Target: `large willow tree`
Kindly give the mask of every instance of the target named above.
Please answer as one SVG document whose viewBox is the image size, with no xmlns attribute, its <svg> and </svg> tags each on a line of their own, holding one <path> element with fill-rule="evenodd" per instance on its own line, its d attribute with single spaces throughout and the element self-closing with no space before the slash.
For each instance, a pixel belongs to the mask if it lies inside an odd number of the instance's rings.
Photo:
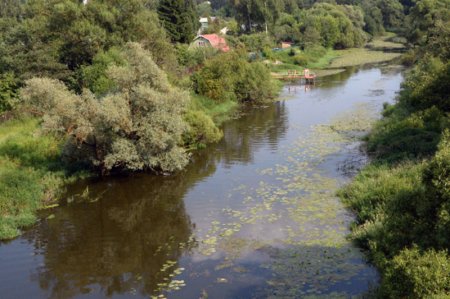
<svg viewBox="0 0 450 299">
<path fill-rule="evenodd" d="M 165 73 L 154 63 L 149 52 L 136 43 L 128 43 L 121 54 L 124 64 L 110 66 L 107 71 L 108 78 L 113 82 L 113 86 L 105 96 L 98 98 L 91 92 L 85 89 L 81 95 L 73 94 L 61 81 L 45 78 L 34 78 L 27 81 L 26 86 L 22 91 L 22 98 L 34 113 L 43 116 L 43 129 L 48 132 L 55 133 L 66 138 L 64 153 L 68 159 L 87 162 L 105 174 L 113 170 L 135 170 L 174 171 L 182 168 L 188 163 L 188 155 L 179 144 L 186 125 L 182 116 L 189 98 L 188 94 L 170 85 Z"/>
</svg>

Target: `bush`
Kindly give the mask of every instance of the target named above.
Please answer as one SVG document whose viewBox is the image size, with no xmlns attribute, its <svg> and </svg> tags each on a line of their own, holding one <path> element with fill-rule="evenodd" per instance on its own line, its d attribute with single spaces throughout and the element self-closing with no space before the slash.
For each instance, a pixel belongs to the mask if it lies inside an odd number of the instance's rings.
<svg viewBox="0 0 450 299">
<path fill-rule="evenodd" d="M 308 58 L 304 55 L 302 54 L 298 54 L 293 57 L 293 63 L 297 65 L 304 66 L 306 66 L 309 62 Z"/>
<path fill-rule="evenodd" d="M 395 256 L 387 268 L 382 281 L 382 292 L 385 298 L 430 298 L 434 296 L 450 296 L 450 259 L 446 251 L 441 251 L 438 252 L 432 249 L 421 253 L 418 248 L 402 250 L 399 255 Z"/>
<path fill-rule="evenodd" d="M 188 125 L 188 130 L 184 134 L 183 138 L 186 144 L 190 145 L 194 145 L 198 147 L 204 147 L 207 143 L 211 143 L 219 141 L 223 135 L 221 131 L 217 128 L 212 119 L 208 115 L 201 111 L 188 111 L 184 118 Z"/>
<path fill-rule="evenodd" d="M 0 75 L 0 113 L 7 111 L 12 109 L 16 98 L 19 87 L 19 80 L 15 77 L 13 73 L 5 73 Z"/>
<path fill-rule="evenodd" d="M 151 170 L 174 171 L 182 168 L 188 163 L 188 156 L 181 146 L 182 134 L 186 129 L 186 124 L 182 118 L 190 95 L 170 85 L 166 75 L 153 61 L 149 52 L 145 51 L 139 44 L 129 42 L 121 54 L 125 65 L 110 65 L 106 71 L 108 79 L 112 80 L 114 87 L 103 97 L 97 98 L 87 90 L 80 95 L 73 94 L 59 81 L 43 78 L 35 78 L 28 81 L 22 92 L 23 101 L 43 117 L 43 130 L 67 137 L 65 148 L 68 159 L 84 160 L 104 174 L 114 170 Z"/>
<path fill-rule="evenodd" d="M 435 223 L 432 223 L 436 230 L 435 236 L 436 238 L 436 244 L 442 248 L 450 249 L 450 239 L 449 235 L 450 229 L 450 131 L 446 130 L 439 145 L 439 150 L 427 168 L 424 173 L 423 179 L 434 199 L 429 202 L 433 205 L 428 208 L 430 212 L 432 219 L 435 219 Z"/>
<path fill-rule="evenodd" d="M 440 139 L 441 129 L 441 125 L 444 121 L 446 117 L 438 108 L 432 108 L 414 113 L 408 113 L 407 108 L 400 106 L 395 109 L 395 112 L 389 111 L 393 108 L 388 107 L 384 114 L 388 117 L 377 123 L 368 139 L 368 150 L 378 159 L 393 162 L 400 161 L 409 158 L 413 159 L 430 156 L 435 152 Z"/>
<path fill-rule="evenodd" d="M 249 63 L 244 55 L 237 52 L 231 52 L 219 55 L 207 61 L 202 69 L 195 73 L 192 77 L 195 92 L 199 94 L 210 98 L 218 102 L 234 101 L 243 102 L 261 102 L 276 96 L 276 86 L 268 68 L 261 63 L 257 62 Z"/>
</svg>

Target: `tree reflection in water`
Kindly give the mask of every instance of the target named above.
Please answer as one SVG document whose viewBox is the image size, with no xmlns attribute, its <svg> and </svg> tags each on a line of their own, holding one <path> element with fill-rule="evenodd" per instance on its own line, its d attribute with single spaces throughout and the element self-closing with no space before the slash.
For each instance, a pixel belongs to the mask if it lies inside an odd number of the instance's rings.
<svg viewBox="0 0 450 299">
<path fill-rule="evenodd" d="M 183 195 L 191 184 L 180 176 L 161 178 L 151 176 L 139 175 L 131 177 L 118 179 L 110 179 L 89 185 L 89 199 L 100 197 L 97 202 L 73 204 L 59 209 L 54 218 L 39 227 L 35 237 L 36 245 L 45 240 L 43 251 L 45 263 L 38 271 L 37 278 L 42 288 L 48 290 L 54 298 L 68 298 L 80 293 L 90 292 L 92 287 L 103 296 L 110 296 L 116 293 L 137 292 L 144 294 L 154 294 L 158 284 L 169 278 L 170 271 L 163 272 L 159 271 L 167 260 L 177 261 L 180 256 L 194 244 L 188 242 L 192 232 L 192 224 L 184 208 Z M 75 193 L 80 184 L 70 191 Z"/>
<path fill-rule="evenodd" d="M 278 141 L 287 130 L 287 117 L 285 103 L 279 102 L 260 109 L 257 113 L 251 109 L 246 110 L 241 118 L 224 124 L 225 137 L 221 142 L 193 155 L 191 164 L 183 171 L 171 176 L 164 177 L 141 174 L 125 177 L 83 181 L 69 187 L 68 196 L 76 201 L 57 209 L 53 219 L 46 220 L 26 236 L 44 256 L 44 262 L 37 270 L 32 279 L 39 282 L 41 289 L 46 291 L 54 298 L 69 298 L 81 294 L 90 293 L 108 297 L 116 294 L 138 293 L 145 296 L 158 294 L 158 284 L 170 281 L 170 271 L 160 271 L 168 260 L 176 262 L 181 256 L 188 253 L 195 245 L 195 240 L 191 239 L 195 225 L 185 211 L 184 196 L 192 186 L 215 172 L 217 163 L 233 164 L 237 161 L 244 163 L 252 162 L 254 152 L 266 143 L 272 150 L 276 150 Z M 178 267 L 176 263 L 171 267 L 172 271 Z"/>
</svg>

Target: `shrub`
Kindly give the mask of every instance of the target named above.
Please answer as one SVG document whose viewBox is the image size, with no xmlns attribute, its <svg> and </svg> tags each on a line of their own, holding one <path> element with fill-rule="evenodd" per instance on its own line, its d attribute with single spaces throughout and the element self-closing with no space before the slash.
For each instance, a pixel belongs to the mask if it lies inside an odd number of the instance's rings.
<svg viewBox="0 0 450 299">
<path fill-rule="evenodd" d="M 188 125 L 188 129 L 185 133 L 183 137 L 186 144 L 190 145 L 194 145 L 198 147 L 204 147 L 207 143 L 211 143 L 219 141 L 222 137 L 222 132 L 217 128 L 212 119 L 208 115 L 201 111 L 188 111 L 184 118 Z"/>
<path fill-rule="evenodd" d="M 114 82 L 114 88 L 101 98 L 96 98 L 92 93 L 85 91 L 80 95 L 73 94 L 59 81 L 43 78 L 35 78 L 28 81 L 22 92 L 23 101 L 37 113 L 43 116 L 43 128 L 47 131 L 67 137 L 65 152 L 69 158 L 81 159 L 85 160 L 105 174 L 112 170 L 139 170 L 143 169 L 173 171 L 183 168 L 188 162 L 187 155 L 180 145 L 182 134 L 187 127 L 182 117 L 189 99 L 189 95 L 171 86 L 166 75 L 153 61 L 150 54 L 137 43 L 128 43 L 120 55 L 127 64 L 108 66 L 107 77 Z"/>
<path fill-rule="evenodd" d="M 434 296 L 450 296 L 450 259 L 446 251 L 441 251 L 438 252 L 432 249 L 421 253 L 418 248 L 404 249 L 399 255 L 395 256 L 387 268 L 382 281 L 382 291 L 384 297 L 393 298 L 430 298 Z"/>
<path fill-rule="evenodd" d="M 309 62 L 308 58 L 304 55 L 302 54 L 298 54 L 293 57 L 293 63 L 297 65 L 304 66 L 306 66 Z"/>
<path fill-rule="evenodd" d="M 446 130 L 439 145 L 439 150 L 425 171 L 423 179 L 432 195 L 434 200 L 428 200 L 429 204 L 430 218 L 434 220 L 433 225 L 436 230 L 435 236 L 436 238 L 436 244 L 443 248 L 450 249 L 450 239 L 449 235 L 450 229 L 450 131 Z"/>
<path fill-rule="evenodd" d="M 273 98 L 276 94 L 276 86 L 268 68 L 259 62 L 248 63 L 244 53 L 233 52 L 219 55 L 207 61 L 202 69 L 195 73 L 192 77 L 195 92 L 210 98 L 218 102 L 234 101 L 243 102 L 259 102 Z"/>
<path fill-rule="evenodd" d="M 19 87 L 18 79 L 14 75 L 13 73 L 6 73 L 4 74 L 0 74 L 0 113 L 6 111 L 11 110 L 14 104 L 14 101 L 17 96 L 17 92 Z"/>
</svg>

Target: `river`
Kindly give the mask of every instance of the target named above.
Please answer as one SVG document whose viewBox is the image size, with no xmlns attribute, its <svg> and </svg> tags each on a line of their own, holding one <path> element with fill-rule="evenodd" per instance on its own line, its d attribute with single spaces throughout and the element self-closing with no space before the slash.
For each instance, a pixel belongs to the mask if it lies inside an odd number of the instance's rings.
<svg viewBox="0 0 450 299">
<path fill-rule="evenodd" d="M 8 242 L 0 243 L 0 298 L 172 298 L 302 298 L 310 296 L 345 298 L 365 293 L 377 284 L 378 272 L 365 261 L 364 254 L 347 239 L 350 224 L 354 218 L 335 195 L 338 188 L 347 182 L 367 160 L 358 137 L 379 116 L 383 103 L 393 101 L 403 79 L 401 68 L 386 65 L 354 69 L 320 79 L 312 88 L 290 84 L 284 87 L 280 100 L 265 107 L 243 109 L 239 118 L 223 124 L 224 137 L 221 142 L 193 155 L 191 165 L 176 175 L 160 177 L 145 174 L 83 181 L 69 187 L 67 198 L 58 208 L 41 212 L 41 221 L 18 238 Z"/>
</svg>

